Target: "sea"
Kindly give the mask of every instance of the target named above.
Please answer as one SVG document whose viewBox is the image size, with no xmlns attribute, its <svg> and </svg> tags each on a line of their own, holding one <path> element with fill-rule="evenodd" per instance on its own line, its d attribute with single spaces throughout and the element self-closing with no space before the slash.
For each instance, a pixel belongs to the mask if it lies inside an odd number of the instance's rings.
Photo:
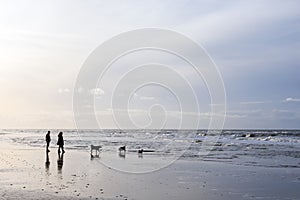
<svg viewBox="0 0 300 200">
<path fill-rule="evenodd" d="M 115 129 L 99 130 L 90 129 L 82 130 L 77 130 L 69 129 L 57 130 L 51 129 L 51 147 L 56 149 L 57 135 L 61 130 L 64 134 L 65 146 L 66 151 L 67 149 L 90 152 L 90 145 L 101 145 L 103 152 L 108 152 L 112 153 L 117 152 L 120 146 L 126 146 L 127 152 L 133 154 L 142 148 L 144 151 L 144 155 L 154 156 L 162 158 L 175 157 L 180 160 L 206 162 L 206 161 L 215 162 L 224 162 L 238 165 L 283 168 L 300 168 L 300 130 L 113 130 Z M 8 142 L 20 147 L 25 146 L 35 148 L 45 147 L 45 135 L 49 129 L 0 129 L 0 140 Z"/>
</svg>

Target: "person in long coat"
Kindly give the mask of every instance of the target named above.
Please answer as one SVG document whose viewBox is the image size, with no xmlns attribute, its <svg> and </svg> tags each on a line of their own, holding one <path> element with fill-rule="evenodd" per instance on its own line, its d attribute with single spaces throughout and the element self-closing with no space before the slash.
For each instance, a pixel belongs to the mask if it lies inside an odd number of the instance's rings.
<svg viewBox="0 0 300 200">
<path fill-rule="evenodd" d="M 59 132 L 58 137 L 57 145 L 59 146 L 58 149 L 58 153 L 60 153 L 60 149 L 61 149 L 63 154 L 64 152 L 65 154 L 64 147 L 63 132 Z"/>
</svg>

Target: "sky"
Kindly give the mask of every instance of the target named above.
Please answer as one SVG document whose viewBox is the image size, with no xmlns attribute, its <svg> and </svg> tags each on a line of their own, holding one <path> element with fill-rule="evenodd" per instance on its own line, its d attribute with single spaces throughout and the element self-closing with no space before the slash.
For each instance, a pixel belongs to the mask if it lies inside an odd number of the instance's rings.
<svg viewBox="0 0 300 200">
<path fill-rule="evenodd" d="M 136 29 L 152 27 L 171 30 L 187 36 L 202 46 L 216 65 L 223 80 L 226 93 L 226 115 L 224 128 L 259 129 L 300 129 L 300 16 L 300 1 L 206 1 L 171 0 L 161 1 L 120 1 L 115 0 L 103 1 L 98 0 L 30 1 L 8 1 L 0 0 L 0 129 L 9 128 L 90 128 L 89 123 L 79 127 L 74 117 L 73 94 L 79 72 L 90 54 L 102 43 L 119 34 Z M 186 117 L 187 121 L 200 120 L 200 128 L 207 128 L 211 114 L 211 103 L 209 93 L 205 88 L 205 82 L 199 78 L 186 75 L 196 92 L 198 110 L 194 108 L 195 104 L 183 102 L 184 110 L 180 110 L 180 105 L 169 90 L 154 85 L 138 89 L 129 100 L 115 96 L 113 107 L 108 97 L 113 91 L 112 85 L 118 83 L 118 77 L 135 64 L 146 64 L 150 62 L 161 62 L 180 70 L 180 74 L 189 74 L 188 67 L 178 59 L 161 52 L 145 51 L 141 53 L 132 54 L 116 63 L 113 69 L 106 74 L 101 87 L 96 85 L 94 89 L 89 90 L 95 99 L 95 114 L 102 128 L 133 128 L 122 119 L 123 111 L 117 107 L 123 100 L 129 101 L 127 110 L 137 128 L 160 128 L 162 121 L 166 122 L 165 128 L 195 128 L 191 125 L 179 126 L 181 116 Z M 186 82 L 178 82 L 171 73 L 164 77 L 186 96 L 190 94 L 189 90 L 185 90 Z M 132 84 L 129 79 L 123 86 Z M 113 109 L 116 115 L 114 119 L 112 115 Z M 121 127 L 116 126 L 116 119 L 118 123 Z"/>
</svg>

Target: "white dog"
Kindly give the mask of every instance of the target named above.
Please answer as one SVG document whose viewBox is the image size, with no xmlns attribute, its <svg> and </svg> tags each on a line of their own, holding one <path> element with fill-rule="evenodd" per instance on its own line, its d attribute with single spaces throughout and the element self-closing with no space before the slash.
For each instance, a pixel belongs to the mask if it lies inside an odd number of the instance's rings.
<svg viewBox="0 0 300 200">
<path fill-rule="evenodd" d="M 96 152 L 96 155 L 95 156 L 98 157 L 99 157 L 100 151 L 102 150 L 102 146 L 98 145 L 99 146 L 91 145 L 91 153 L 90 151 L 91 157 L 94 157 L 93 154 L 93 150 L 97 151 Z"/>
</svg>

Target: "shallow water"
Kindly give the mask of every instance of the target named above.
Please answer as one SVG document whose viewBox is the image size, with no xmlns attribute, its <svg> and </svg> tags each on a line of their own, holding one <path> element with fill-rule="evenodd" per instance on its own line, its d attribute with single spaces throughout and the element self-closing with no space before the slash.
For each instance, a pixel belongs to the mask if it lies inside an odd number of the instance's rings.
<svg viewBox="0 0 300 200">
<path fill-rule="evenodd" d="M 89 150 L 90 144 L 103 146 L 103 152 L 111 153 L 115 153 L 119 146 L 126 145 L 129 154 L 135 154 L 138 149 L 144 149 L 153 151 L 144 154 L 153 155 L 162 159 L 168 159 L 195 160 L 221 162 L 231 163 L 236 165 L 255 166 L 285 168 L 300 168 L 300 130 L 223 130 L 222 132 L 214 131 L 207 132 L 206 130 L 121 130 L 63 130 L 66 149 Z M 45 147 L 45 135 L 48 130 L 35 129 L 29 130 L 17 129 L 11 130 L 0 130 L 0 140 L 8 140 L 16 144 L 27 145 L 33 147 Z M 57 134 L 60 130 L 51 130 L 52 136 L 51 147 L 56 146 Z"/>
<path fill-rule="evenodd" d="M 230 130 L 222 132 L 219 136 L 214 133 L 206 136 L 206 131 L 184 131 L 172 130 L 156 132 L 142 131 L 130 131 L 122 132 L 110 130 L 101 132 L 97 130 L 81 130 L 80 135 L 74 130 L 63 130 L 66 147 L 66 153 L 61 161 L 57 153 L 56 139 L 58 130 L 52 130 L 51 153 L 45 154 L 45 143 L 44 138 L 47 130 L 2 130 L 0 136 L 0 161 L 1 165 L 0 178 L 1 185 L 0 189 L 3 199 L 46 199 L 135 199 L 156 199 L 160 200 L 169 199 L 179 200 L 184 199 L 238 200 L 261 199 L 283 199 L 292 200 L 299 199 L 300 170 L 299 165 L 299 131 L 250 131 Z M 89 144 L 103 144 L 103 151 L 98 158 L 91 158 L 89 154 Z M 119 155 L 118 147 L 122 145 L 127 145 L 128 150 L 125 155 Z M 156 150 L 153 152 L 147 152 L 140 156 L 136 151 L 140 148 Z"/>
</svg>

